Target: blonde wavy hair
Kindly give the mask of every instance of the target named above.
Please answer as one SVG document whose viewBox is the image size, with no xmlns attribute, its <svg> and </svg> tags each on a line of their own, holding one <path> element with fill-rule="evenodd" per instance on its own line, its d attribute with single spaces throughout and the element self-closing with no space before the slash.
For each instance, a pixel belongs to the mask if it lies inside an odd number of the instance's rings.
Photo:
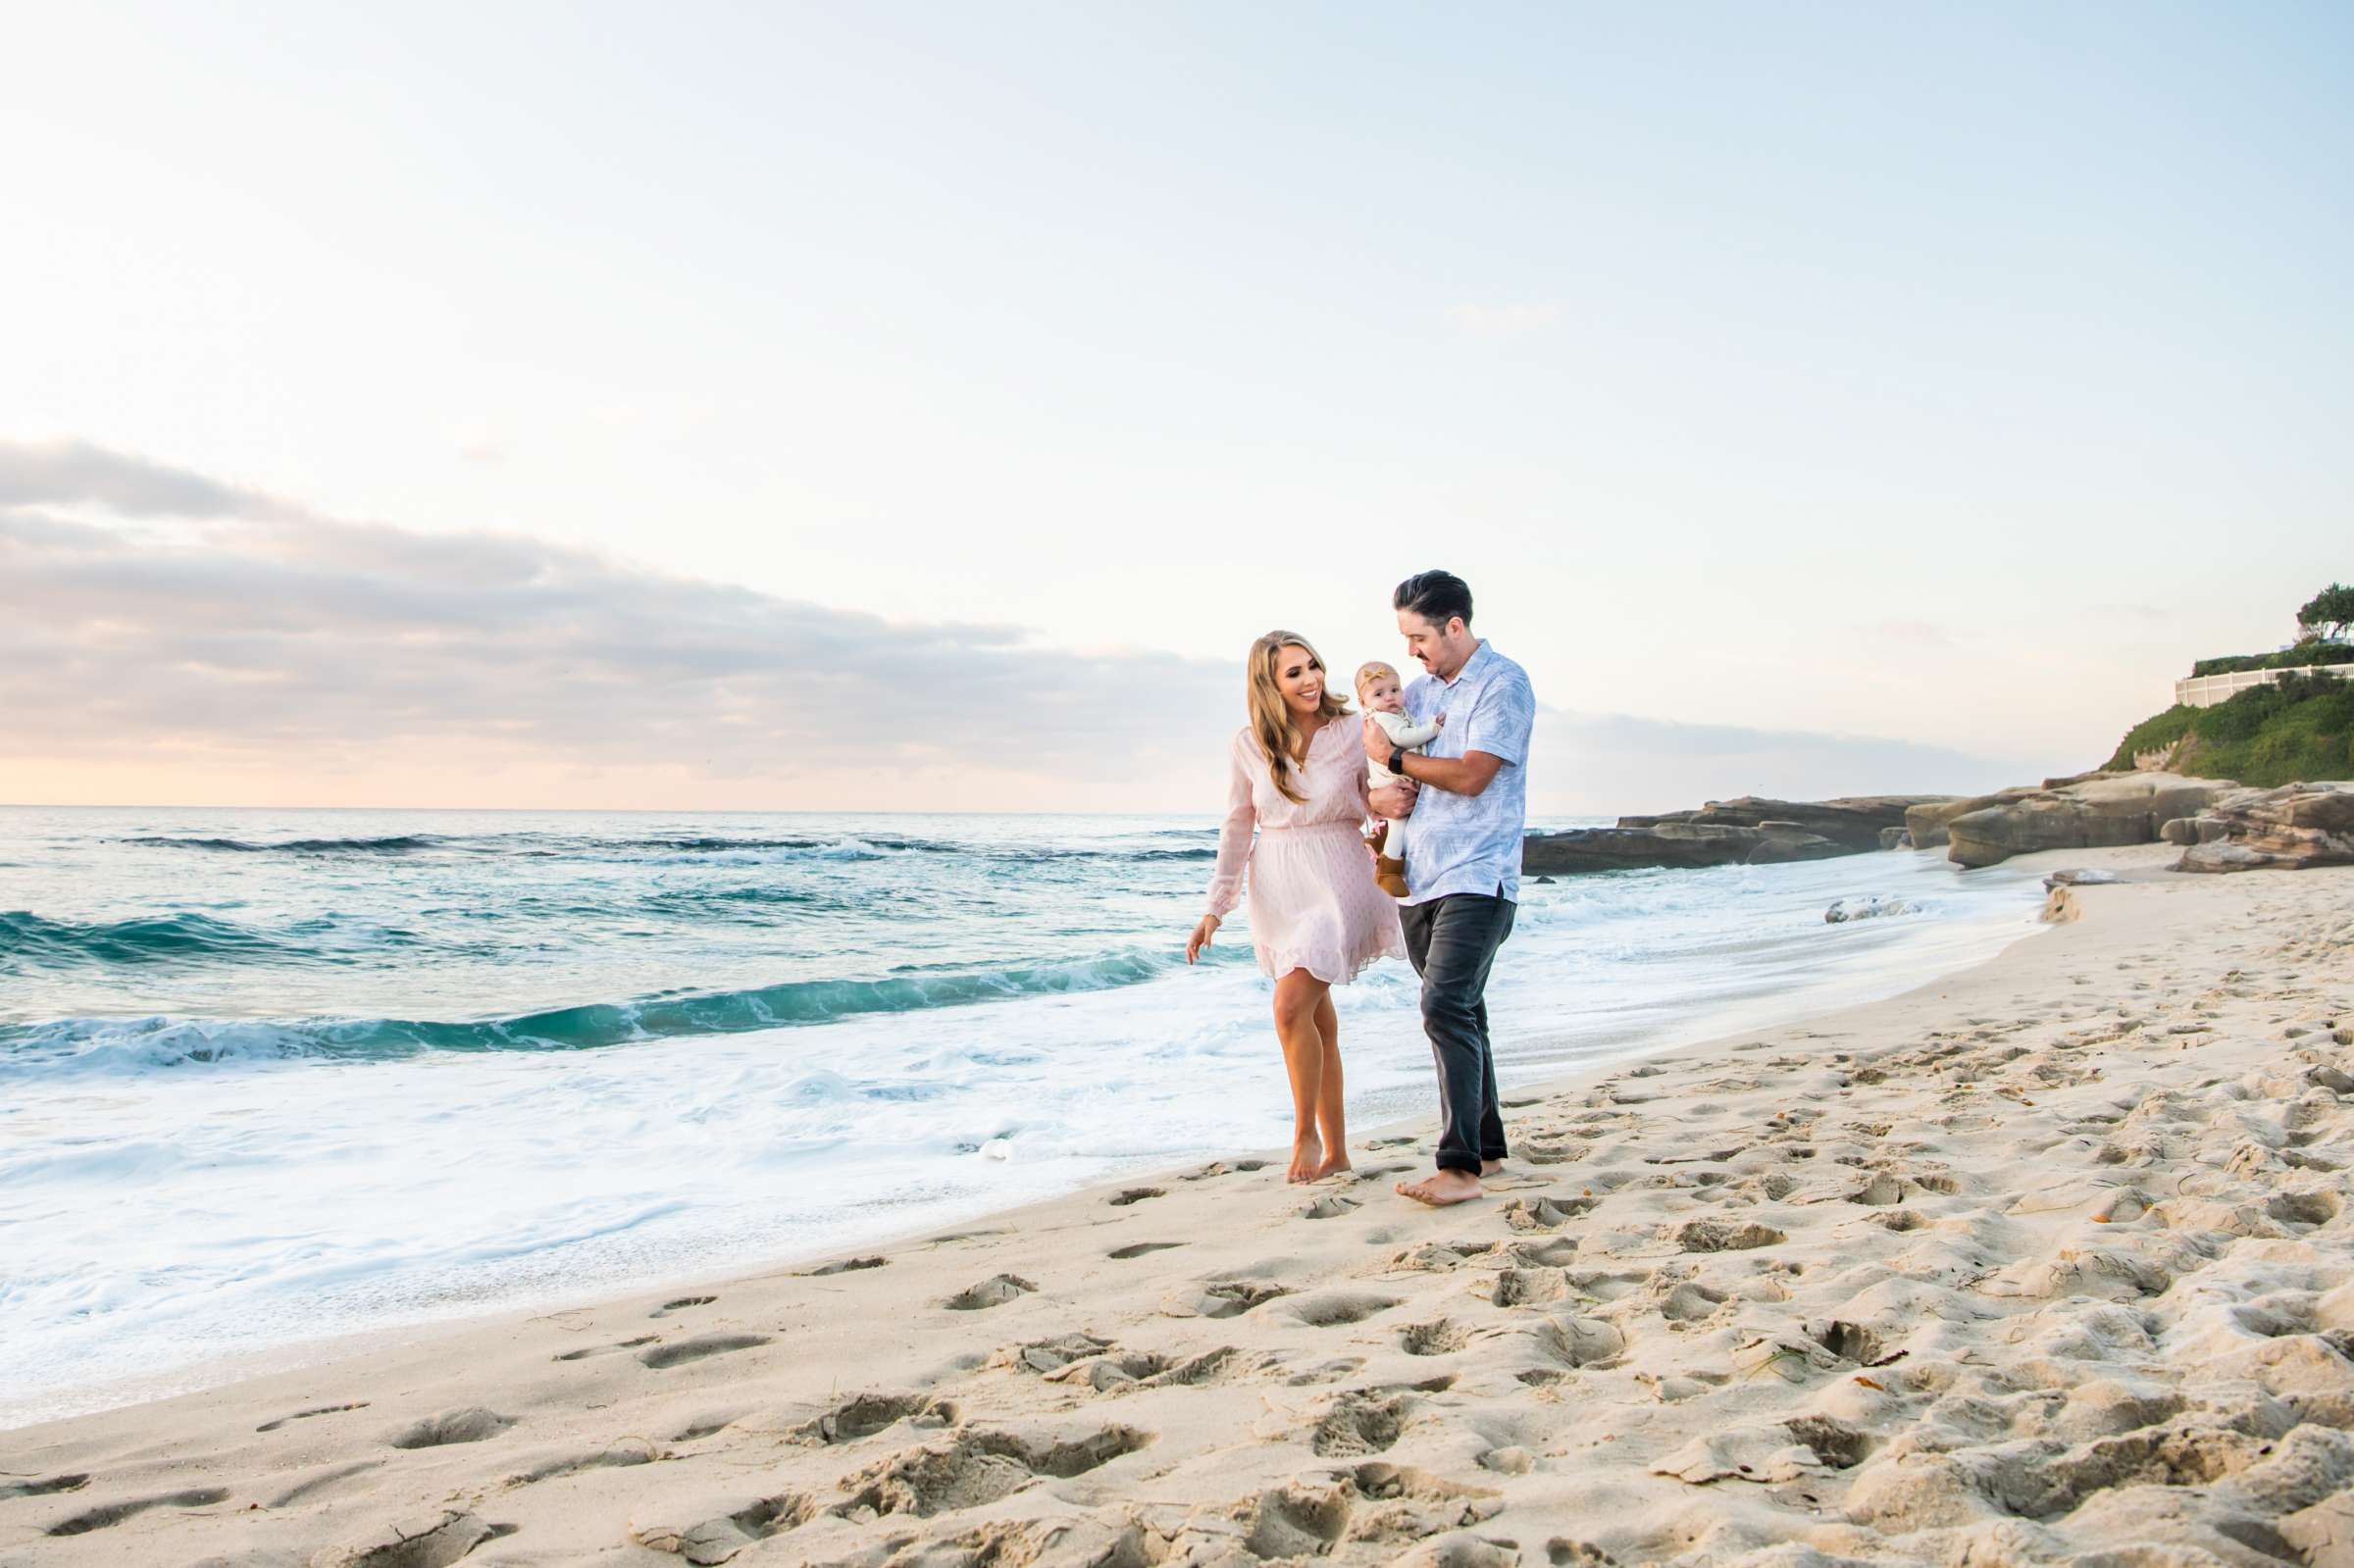
<svg viewBox="0 0 2354 1568">
<path fill-rule="evenodd" d="M 1327 675 L 1317 713 L 1327 721 L 1350 713 L 1347 704 L 1331 689 L 1329 669 L 1308 639 L 1290 631 L 1276 630 L 1262 634 L 1253 643 L 1246 664 L 1246 693 L 1251 730 L 1269 766 L 1271 778 L 1279 793 L 1295 803 L 1305 802 L 1292 782 L 1293 771 L 1304 758 L 1306 738 L 1295 721 L 1277 683 L 1276 674 L 1283 648 L 1296 645 L 1305 649 L 1312 664 Z"/>
</svg>

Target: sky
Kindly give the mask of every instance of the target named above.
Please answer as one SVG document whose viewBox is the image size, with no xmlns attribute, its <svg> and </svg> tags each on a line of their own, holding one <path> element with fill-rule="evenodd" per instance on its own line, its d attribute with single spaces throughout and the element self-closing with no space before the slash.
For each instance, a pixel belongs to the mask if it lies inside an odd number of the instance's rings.
<svg viewBox="0 0 2354 1568">
<path fill-rule="evenodd" d="M 2354 14 L 2333 5 L 1167 5 L 22 7 L 0 84 L 0 801 L 688 808 L 1214 810 L 1249 640 L 1293 627 L 1341 668 L 1401 654 L 1388 589 L 1435 565 L 1473 583 L 1476 629 L 1527 667 L 1543 707 L 1529 795 L 1546 814 L 1660 810 L 1725 795 L 1977 789 L 2093 766 L 2199 656 L 2277 646 L 2306 596 L 2353 574 L 2354 304 L 2341 279 L 2353 233 Z"/>
</svg>

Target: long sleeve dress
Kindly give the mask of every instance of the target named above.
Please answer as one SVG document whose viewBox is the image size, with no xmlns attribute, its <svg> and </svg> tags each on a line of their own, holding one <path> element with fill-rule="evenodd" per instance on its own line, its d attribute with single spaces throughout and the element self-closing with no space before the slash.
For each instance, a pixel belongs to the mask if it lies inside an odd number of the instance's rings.
<svg viewBox="0 0 2354 1568">
<path fill-rule="evenodd" d="M 1407 956 L 1395 901 L 1375 885 L 1373 863 L 1359 835 L 1368 811 L 1365 758 L 1356 722 L 1347 717 L 1327 721 L 1308 741 L 1305 759 L 1293 773 L 1293 786 L 1305 799 L 1296 803 L 1280 794 L 1254 733 L 1246 726 L 1232 742 L 1229 798 L 1208 896 L 1208 912 L 1223 919 L 1242 899 L 1247 872 L 1254 946 L 1259 967 L 1272 979 L 1302 968 L 1328 984 L 1347 984 L 1377 958 Z"/>
</svg>

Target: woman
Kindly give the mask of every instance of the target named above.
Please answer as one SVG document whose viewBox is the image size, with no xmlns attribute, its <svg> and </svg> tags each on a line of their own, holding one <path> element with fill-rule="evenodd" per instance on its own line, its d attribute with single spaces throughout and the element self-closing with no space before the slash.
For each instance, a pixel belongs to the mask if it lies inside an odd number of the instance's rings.
<svg viewBox="0 0 2354 1568">
<path fill-rule="evenodd" d="M 1325 665 L 1303 636 L 1276 630 L 1254 642 L 1247 663 L 1248 723 L 1232 743 L 1229 799 L 1205 913 L 1186 944 L 1191 964 L 1239 900 L 1248 864 L 1254 943 L 1258 965 L 1275 983 L 1273 1012 L 1295 1101 L 1295 1141 L 1287 1179 L 1305 1183 L 1349 1169 L 1338 1023 L 1329 987 L 1350 982 L 1378 956 L 1406 957 L 1394 900 L 1380 891 L 1360 830 L 1368 814 L 1364 755 L 1356 725 L 1340 722 L 1347 706 L 1327 688 Z"/>
</svg>

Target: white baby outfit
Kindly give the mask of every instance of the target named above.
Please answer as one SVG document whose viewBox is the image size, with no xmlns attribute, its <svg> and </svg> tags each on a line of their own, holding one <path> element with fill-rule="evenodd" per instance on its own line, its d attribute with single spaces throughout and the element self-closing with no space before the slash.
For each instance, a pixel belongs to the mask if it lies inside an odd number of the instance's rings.
<svg viewBox="0 0 2354 1568">
<path fill-rule="evenodd" d="M 1381 727 L 1395 747 L 1406 750 L 1418 750 L 1441 733 L 1442 728 L 1438 723 L 1417 724 L 1407 714 L 1368 709 L 1365 715 Z M 1382 851 L 1386 857 L 1402 860 L 1407 856 L 1407 819 L 1390 821 Z M 1404 782 L 1403 776 L 1391 770 L 1386 763 L 1368 763 L 1366 785 L 1369 791 L 1383 789 Z"/>
</svg>

